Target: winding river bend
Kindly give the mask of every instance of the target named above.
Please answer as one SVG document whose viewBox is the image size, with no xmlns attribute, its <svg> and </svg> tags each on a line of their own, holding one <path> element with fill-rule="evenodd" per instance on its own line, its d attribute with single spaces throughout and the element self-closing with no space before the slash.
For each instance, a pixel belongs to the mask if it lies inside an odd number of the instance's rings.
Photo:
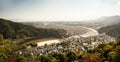
<svg viewBox="0 0 120 62">
<path fill-rule="evenodd" d="M 83 27 L 84 28 L 89 31 L 87 31 L 87 32 L 79 36 L 83 37 L 86 37 L 99 35 L 98 31 L 96 31 L 96 30 L 91 28 Z"/>
<path fill-rule="evenodd" d="M 95 36 L 100 34 L 94 29 L 86 27 L 82 27 L 87 30 L 87 32 L 81 35 L 78 36 L 84 37 Z M 58 39 L 53 39 L 55 40 L 51 40 L 40 42 L 37 43 L 38 46 L 44 46 L 45 44 L 49 45 L 55 43 L 60 43 L 60 40 Z M 77 36 L 79 35 L 74 35 Z M 73 37 L 75 36 L 70 36 Z"/>
</svg>

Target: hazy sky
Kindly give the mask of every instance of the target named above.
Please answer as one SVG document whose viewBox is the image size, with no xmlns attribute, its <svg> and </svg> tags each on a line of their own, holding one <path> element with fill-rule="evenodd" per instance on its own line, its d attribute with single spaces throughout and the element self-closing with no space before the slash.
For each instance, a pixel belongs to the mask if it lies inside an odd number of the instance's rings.
<svg viewBox="0 0 120 62">
<path fill-rule="evenodd" d="M 100 18 L 98 17 L 105 16 L 120 15 L 120 0 L 0 0 L 0 18 L 11 19 L 11 20 L 24 21 L 73 21 L 86 20 Z"/>
</svg>

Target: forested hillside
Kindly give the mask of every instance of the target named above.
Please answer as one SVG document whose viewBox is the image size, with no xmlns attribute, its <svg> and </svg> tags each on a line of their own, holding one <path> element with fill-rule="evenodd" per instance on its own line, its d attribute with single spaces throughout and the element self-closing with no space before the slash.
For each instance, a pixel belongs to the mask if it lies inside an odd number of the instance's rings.
<svg viewBox="0 0 120 62">
<path fill-rule="evenodd" d="M 0 34 L 1 34 L 6 38 L 13 38 L 11 39 L 17 38 L 32 37 L 60 37 L 65 35 L 66 33 L 66 31 L 62 29 L 50 29 L 40 28 L 36 28 L 32 26 L 21 24 L 23 23 L 18 23 L 10 21 L 11 20 L 0 19 Z"/>
<path fill-rule="evenodd" d="M 117 24 L 105 27 L 103 27 L 100 29 L 99 30 L 100 33 L 106 33 L 108 35 L 118 38 L 120 38 L 120 23 Z"/>
</svg>

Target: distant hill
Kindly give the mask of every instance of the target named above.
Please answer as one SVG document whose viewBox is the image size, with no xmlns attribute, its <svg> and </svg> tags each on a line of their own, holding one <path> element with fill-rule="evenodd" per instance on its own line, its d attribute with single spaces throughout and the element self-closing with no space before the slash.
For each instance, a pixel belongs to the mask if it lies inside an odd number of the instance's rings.
<svg viewBox="0 0 120 62">
<path fill-rule="evenodd" d="M 106 26 L 115 24 L 120 23 L 120 16 L 119 15 L 115 15 L 113 16 L 106 16 L 95 19 L 91 20 L 85 20 L 81 21 L 83 20 L 79 21 L 69 21 L 71 22 L 65 21 L 56 22 L 54 23 L 61 24 L 71 26 L 88 26 L 88 27 L 92 25 L 96 25 L 97 26 L 96 24 L 100 25 L 98 24 L 102 25 L 101 24 L 107 25 Z"/>
<path fill-rule="evenodd" d="M 65 35 L 66 33 L 66 31 L 62 29 L 48 29 L 40 28 L 36 28 L 32 26 L 27 25 L 20 23 L 13 22 L 9 20 L 4 19 L 0 19 L 0 34 L 1 34 L 6 38 L 16 38 L 31 37 L 39 37 L 37 36 L 42 37 L 60 37 Z"/>
<path fill-rule="evenodd" d="M 113 25 L 119 23 L 120 23 L 120 16 L 116 15 L 115 16 L 111 16 L 103 17 L 93 20 L 97 22 L 97 23 L 101 23 L 104 24 L 108 26 L 109 25 Z"/>
<path fill-rule="evenodd" d="M 112 25 L 109 26 L 103 27 L 97 31 L 101 32 L 99 33 L 105 33 L 111 36 L 118 38 L 120 38 L 120 23 Z"/>
</svg>

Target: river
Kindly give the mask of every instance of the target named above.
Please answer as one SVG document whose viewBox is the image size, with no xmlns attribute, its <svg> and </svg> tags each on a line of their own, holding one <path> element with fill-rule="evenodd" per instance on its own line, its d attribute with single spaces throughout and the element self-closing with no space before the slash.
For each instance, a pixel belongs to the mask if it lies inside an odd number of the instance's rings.
<svg viewBox="0 0 120 62">
<path fill-rule="evenodd" d="M 91 28 L 83 27 L 84 28 L 88 30 L 87 32 L 79 36 L 83 37 L 86 37 L 99 35 L 98 31 L 96 31 L 96 30 Z"/>
<path fill-rule="evenodd" d="M 88 30 L 87 32 L 81 35 L 78 35 L 82 37 L 96 36 L 96 35 L 99 35 L 99 33 L 95 29 L 92 29 L 92 28 L 82 27 L 85 28 L 86 30 Z M 46 43 L 47 45 L 53 44 L 53 43 L 60 43 L 60 40 L 59 39 L 49 40 L 48 41 L 39 42 L 37 43 L 38 46 L 44 46 Z M 71 36 L 71 37 L 74 37 L 74 36 Z M 75 35 L 76 36 L 76 35 Z"/>
</svg>

